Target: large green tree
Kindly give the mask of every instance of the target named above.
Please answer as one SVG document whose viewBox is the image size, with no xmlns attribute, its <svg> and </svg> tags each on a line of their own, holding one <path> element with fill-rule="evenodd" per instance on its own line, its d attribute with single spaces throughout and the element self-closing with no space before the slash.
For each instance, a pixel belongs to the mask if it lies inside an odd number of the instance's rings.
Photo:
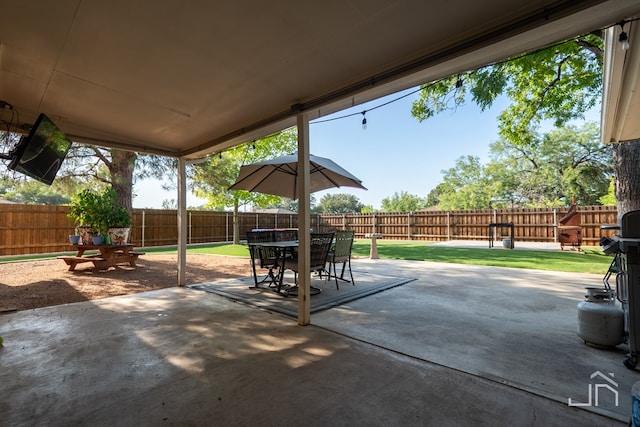
<svg viewBox="0 0 640 427">
<path fill-rule="evenodd" d="M 321 213 L 332 214 L 336 214 L 357 212 L 359 213 L 364 206 L 355 195 L 343 193 L 339 193 L 337 194 L 326 194 L 322 196 L 318 205 L 317 210 Z"/>
<path fill-rule="evenodd" d="M 229 207 L 233 207 L 233 229 L 234 243 L 238 245 L 240 241 L 238 221 L 239 206 L 250 205 L 264 207 L 278 203 L 281 197 L 241 190 L 228 190 L 235 181 L 243 164 L 249 164 L 292 153 L 297 148 L 297 130 L 292 127 L 281 132 L 251 143 L 236 146 L 218 155 L 210 155 L 205 162 L 194 165 L 191 174 L 194 194 L 206 200 L 205 207 L 212 209 L 223 209 Z"/>
<path fill-rule="evenodd" d="M 442 171 L 443 175 L 443 181 L 438 187 L 438 208 L 444 210 L 473 209 L 489 208 L 489 204 L 496 194 L 495 183 L 492 183 L 478 157 L 469 155 L 459 157 L 452 168 Z"/>
<path fill-rule="evenodd" d="M 536 131 L 544 120 L 552 120 L 557 127 L 564 126 L 569 120 L 583 118 L 586 111 L 598 105 L 601 99 L 603 46 L 602 31 L 597 31 L 545 48 L 429 84 L 423 85 L 419 98 L 412 107 L 412 113 L 420 122 L 443 111 L 453 109 L 470 99 L 484 110 L 492 105 L 498 96 L 506 94 L 511 104 L 499 115 L 499 131 L 502 138 L 514 145 L 525 146 L 535 142 Z M 640 208 L 640 168 L 636 168 L 640 155 L 640 141 L 612 145 L 614 163 L 616 195 L 620 212 Z"/>
<path fill-rule="evenodd" d="M 405 191 L 399 192 L 401 193 L 395 192 L 392 196 L 382 199 L 381 204 L 382 211 L 387 212 L 414 212 L 427 207 L 427 203 L 425 199 L 415 195 L 413 195 Z"/>
<path fill-rule="evenodd" d="M 132 207 L 133 187 L 136 180 L 150 177 L 161 178 L 175 175 L 176 161 L 170 158 L 153 155 L 147 155 L 119 149 L 111 149 L 74 143 L 68 153 L 52 186 L 48 186 L 4 168 L 0 174 L 0 190 L 5 193 L 7 198 L 24 203 L 59 204 L 68 203 L 71 197 L 80 190 L 87 188 L 98 190 L 111 186 L 118 194 L 118 203 L 130 211 Z M 3 151 L 10 152 L 18 141 L 17 135 L 3 133 L 0 138 L 4 142 Z"/>
<path fill-rule="evenodd" d="M 586 123 L 581 127 L 568 125 L 540 136 L 535 134 L 527 145 L 515 144 L 505 137 L 490 145 L 491 161 L 487 167 L 487 172 L 492 181 L 500 183 L 502 196 L 512 198 L 519 204 L 527 206 L 567 205 L 575 196 L 578 203 L 584 205 L 595 205 L 600 203 L 599 199 L 606 193 L 613 174 L 612 159 L 612 146 L 600 144 L 598 125 L 594 123 Z"/>
<path fill-rule="evenodd" d="M 524 144 L 529 143 L 534 131 L 543 120 L 552 120 L 558 128 L 574 118 L 582 118 L 585 112 L 599 104 L 602 90 L 602 34 L 597 32 L 501 62 L 446 78 L 431 84 L 423 85 L 419 99 L 413 103 L 412 113 L 418 120 L 423 121 L 441 112 L 454 109 L 470 99 L 484 110 L 490 107 L 499 95 L 507 95 L 511 104 L 499 115 L 499 130 L 502 137 L 515 143 Z"/>
<path fill-rule="evenodd" d="M 514 144 L 504 138 L 490 145 L 491 161 L 483 166 L 477 157 L 465 156 L 458 159 L 453 167 L 443 172 L 443 181 L 430 194 L 431 198 L 437 197 L 437 204 L 440 209 L 474 209 L 487 208 L 490 201 L 493 207 L 503 207 L 514 203 L 522 206 L 537 207 L 566 205 L 575 196 L 579 203 L 587 205 L 599 204 L 602 196 L 606 194 L 612 175 L 612 162 L 611 147 L 600 143 L 598 127 L 593 123 L 587 123 L 581 128 L 571 125 L 555 130 L 541 136 L 536 135 L 527 146 Z"/>
</svg>

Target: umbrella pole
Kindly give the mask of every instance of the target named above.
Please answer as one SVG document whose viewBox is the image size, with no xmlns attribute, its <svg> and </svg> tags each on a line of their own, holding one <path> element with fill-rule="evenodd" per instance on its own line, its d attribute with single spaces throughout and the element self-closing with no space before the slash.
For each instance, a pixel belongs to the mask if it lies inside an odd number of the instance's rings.
<svg viewBox="0 0 640 427">
<path fill-rule="evenodd" d="M 297 179 L 298 185 L 297 192 L 299 204 L 298 219 L 299 252 L 298 261 L 298 267 L 299 271 L 298 278 L 299 282 L 298 297 L 298 324 L 302 326 L 310 324 L 310 225 L 310 182 L 309 139 L 309 124 L 307 115 L 301 111 L 297 116 L 298 144 L 298 174 Z"/>
</svg>

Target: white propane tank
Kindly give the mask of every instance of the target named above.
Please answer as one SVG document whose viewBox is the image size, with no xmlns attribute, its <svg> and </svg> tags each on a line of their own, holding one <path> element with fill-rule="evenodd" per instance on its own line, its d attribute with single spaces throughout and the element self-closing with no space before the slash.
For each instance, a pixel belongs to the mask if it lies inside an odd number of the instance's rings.
<svg viewBox="0 0 640 427">
<path fill-rule="evenodd" d="M 578 304 L 578 336 L 584 340 L 586 344 L 604 347 L 613 347 L 625 341 L 624 324 L 624 312 L 616 303 L 614 292 L 604 288 L 586 287 L 588 294 L 585 296 L 586 300 Z"/>
</svg>

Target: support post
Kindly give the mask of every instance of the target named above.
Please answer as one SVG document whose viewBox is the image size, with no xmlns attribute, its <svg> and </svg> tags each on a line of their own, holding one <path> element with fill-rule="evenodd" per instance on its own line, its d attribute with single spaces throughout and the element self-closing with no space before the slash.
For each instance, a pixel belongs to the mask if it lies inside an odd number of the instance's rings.
<svg viewBox="0 0 640 427">
<path fill-rule="evenodd" d="M 298 233 L 299 241 L 298 268 L 299 272 L 298 277 L 298 324 L 302 326 L 310 324 L 310 230 L 311 226 L 310 215 L 310 176 L 309 143 L 309 124 L 307 115 L 300 111 L 297 116 L 298 144 L 298 166 L 297 171 L 299 210 L 299 229 Z"/>
<path fill-rule="evenodd" d="M 186 192 L 186 160 L 183 156 L 178 159 L 178 207 L 177 212 L 178 234 L 178 272 L 177 276 L 178 286 L 184 286 L 186 283 L 186 250 L 187 228 Z"/>
</svg>

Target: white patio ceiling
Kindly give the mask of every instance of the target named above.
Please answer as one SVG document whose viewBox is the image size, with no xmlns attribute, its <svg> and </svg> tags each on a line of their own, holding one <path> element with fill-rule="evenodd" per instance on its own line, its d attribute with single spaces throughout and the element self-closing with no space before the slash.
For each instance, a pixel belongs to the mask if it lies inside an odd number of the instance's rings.
<svg viewBox="0 0 640 427">
<path fill-rule="evenodd" d="M 640 1 L 622 0 L 462 0 L 453 2 L 404 0 L 246 1 L 70 0 L 4 0 L 0 13 L 0 100 L 7 101 L 19 114 L 19 125 L 32 123 L 42 111 L 76 141 L 179 157 L 194 158 L 251 140 L 295 124 L 297 111 L 303 110 L 314 118 L 397 91 L 499 60 L 508 56 L 616 22 L 640 12 Z"/>
</svg>

